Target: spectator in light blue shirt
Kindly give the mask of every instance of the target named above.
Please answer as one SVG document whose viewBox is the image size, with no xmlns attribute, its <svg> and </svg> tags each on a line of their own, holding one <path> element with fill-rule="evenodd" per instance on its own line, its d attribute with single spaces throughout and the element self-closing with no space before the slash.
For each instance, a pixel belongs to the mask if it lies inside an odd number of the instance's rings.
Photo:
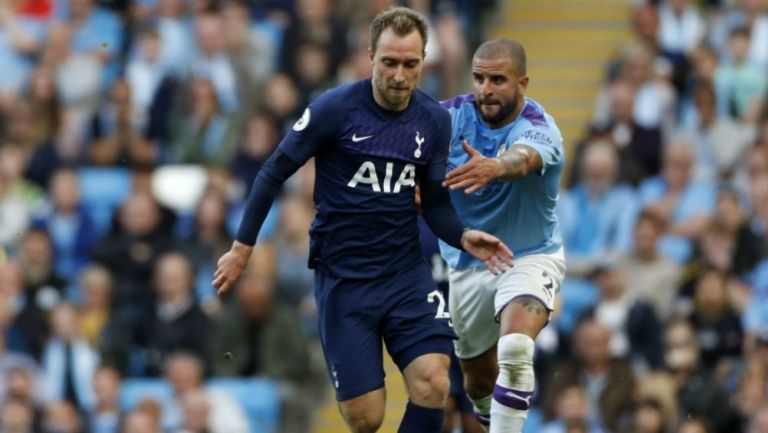
<svg viewBox="0 0 768 433">
<path fill-rule="evenodd" d="M 648 179 L 641 184 L 638 190 L 642 204 L 665 219 L 667 223 L 667 233 L 661 238 L 659 247 L 662 254 L 682 264 L 690 258 L 692 250 L 692 240 L 697 238 L 703 231 L 710 215 L 714 210 L 716 199 L 716 189 L 712 184 L 696 182 L 692 179 L 693 157 L 692 147 L 687 139 L 680 137 L 668 144 L 664 152 L 661 175 Z"/>
<path fill-rule="evenodd" d="M 610 254 L 626 252 L 631 244 L 633 225 L 637 212 L 635 192 L 627 185 L 616 183 L 618 164 L 618 159 L 615 148 L 608 142 L 597 141 L 589 144 L 582 159 L 580 169 L 580 182 L 564 194 L 560 201 L 558 211 L 564 244 L 568 253 L 568 275 L 585 275 L 591 271 L 599 260 Z"/>
</svg>

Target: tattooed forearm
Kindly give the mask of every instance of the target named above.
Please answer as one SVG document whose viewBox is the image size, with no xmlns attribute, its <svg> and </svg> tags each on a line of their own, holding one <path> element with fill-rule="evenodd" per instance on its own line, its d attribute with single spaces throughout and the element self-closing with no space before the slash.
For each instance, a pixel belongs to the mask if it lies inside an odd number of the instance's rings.
<svg viewBox="0 0 768 433">
<path fill-rule="evenodd" d="M 514 299 L 512 303 L 521 305 L 529 312 L 533 314 L 545 314 L 547 310 L 539 300 L 533 297 L 529 296 L 522 296 Z"/>
<path fill-rule="evenodd" d="M 531 151 L 525 147 L 519 146 L 514 146 L 503 153 L 497 158 L 501 163 L 504 169 L 504 173 L 501 178 L 505 180 L 510 180 L 519 178 L 527 175 L 530 170 L 531 162 Z"/>
</svg>

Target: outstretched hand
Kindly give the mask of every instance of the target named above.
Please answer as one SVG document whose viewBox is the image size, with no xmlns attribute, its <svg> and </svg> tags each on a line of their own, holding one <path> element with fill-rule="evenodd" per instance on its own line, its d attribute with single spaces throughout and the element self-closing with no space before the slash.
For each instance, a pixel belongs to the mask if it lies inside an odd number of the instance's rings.
<svg viewBox="0 0 768 433">
<path fill-rule="evenodd" d="M 463 140 L 462 145 L 466 153 L 470 156 L 470 160 L 464 164 L 448 172 L 442 185 L 452 190 L 460 189 L 464 189 L 466 194 L 471 194 L 477 191 L 490 182 L 503 174 L 504 168 L 501 162 L 497 159 L 487 157 L 468 144 L 467 140 Z"/>
<path fill-rule="evenodd" d="M 462 245 L 467 252 L 485 264 L 489 271 L 496 275 L 503 273 L 508 268 L 513 267 L 513 253 L 501 240 L 494 236 L 478 230 L 467 230 L 462 237 Z"/>
</svg>

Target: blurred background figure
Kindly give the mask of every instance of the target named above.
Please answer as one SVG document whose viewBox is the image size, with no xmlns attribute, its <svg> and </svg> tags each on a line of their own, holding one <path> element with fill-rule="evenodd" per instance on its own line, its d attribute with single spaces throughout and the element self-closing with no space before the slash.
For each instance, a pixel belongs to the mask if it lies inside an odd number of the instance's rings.
<svg viewBox="0 0 768 433">
<path fill-rule="evenodd" d="M 460 0 L 199 0 L 0 0 L 0 432 L 29 433 L 74 431 L 148 433 L 222 431 L 221 411 L 208 388 L 268 385 L 262 396 L 228 392 L 236 431 L 322 433 L 342 431 L 318 342 L 312 272 L 306 266 L 313 201 L 314 164 L 309 164 L 290 180 L 271 213 L 255 259 L 236 292 L 218 297 L 209 283 L 216 258 L 229 246 L 253 180 L 308 104 L 329 87 L 371 76 L 368 26 L 372 17 L 392 5 L 407 5 L 426 15 L 431 25 L 421 88 L 439 101 L 471 90 L 470 54 L 484 40 L 503 36 L 519 40 L 529 49 L 530 96 L 550 108 L 562 129 L 567 155 L 558 211 L 569 266 L 560 305 L 537 347 L 538 391 L 526 432 L 760 433 L 768 429 L 768 112 L 768 0 L 630 0 L 607 2 Z M 153 187 L 163 169 L 187 164 L 205 175 L 205 186 L 181 209 Z M 137 398 L 133 390 L 170 386 L 169 363 L 180 351 L 196 359 L 175 373 L 174 407 Z M 408 395 L 392 391 L 386 416 L 398 417 L 396 406 Z M 170 189 L 186 195 L 194 186 L 181 182 Z"/>
</svg>

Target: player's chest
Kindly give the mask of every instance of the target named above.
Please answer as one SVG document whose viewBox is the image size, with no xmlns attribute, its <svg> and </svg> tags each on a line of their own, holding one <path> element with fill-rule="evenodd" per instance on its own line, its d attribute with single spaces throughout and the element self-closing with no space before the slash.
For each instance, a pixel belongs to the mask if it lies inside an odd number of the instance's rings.
<svg viewBox="0 0 768 433">
<path fill-rule="evenodd" d="M 418 165 L 425 164 L 432 158 L 439 143 L 439 134 L 434 123 L 425 120 L 410 122 L 401 122 L 395 121 L 387 122 L 362 120 L 349 122 L 339 133 L 337 137 L 337 145 L 342 151 L 408 162 Z"/>
<path fill-rule="evenodd" d="M 514 140 L 510 136 L 509 131 L 501 132 L 490 131 L 478 128 L 471 124 L 465 126 L 459 131 L 454 132 L 449 153 L 449 160 L 454 164 L 458 165 L 469 160 L 469 156 L 463 148 L 462 144 L 464 139 L 468 142 L 470 146 L 480 151 L 484 156 L 492 158 L 498 156 L 506 150 L 512 145 Z"/>
</svg>

